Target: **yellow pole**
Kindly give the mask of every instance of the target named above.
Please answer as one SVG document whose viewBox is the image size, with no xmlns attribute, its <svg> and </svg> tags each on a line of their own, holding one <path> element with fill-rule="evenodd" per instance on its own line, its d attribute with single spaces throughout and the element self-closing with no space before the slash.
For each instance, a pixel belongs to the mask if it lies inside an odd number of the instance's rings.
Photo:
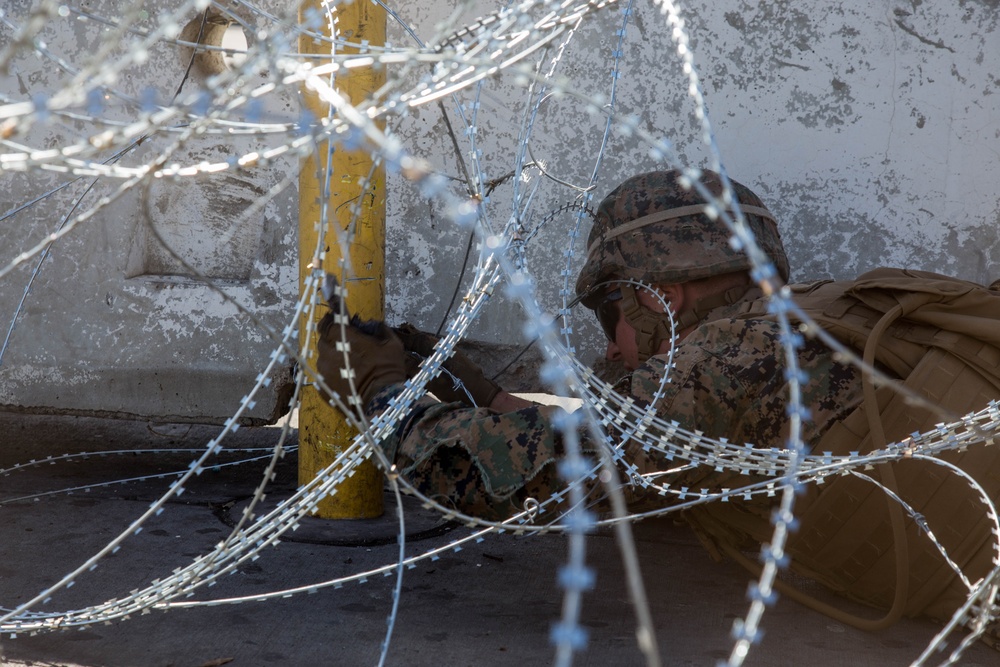
<svg viewBox="0 0 1000 667">
<path fill-rule="evenodd" d="M 349 255 L 354 274 L 346 281 L 348 310 L 366 319 L 384 319 L 385 175 L 382 166 L 372 172 L 372 160 L 367 152 L 359 150 L 347 151 L 336 145 L 332 158 L 328 206 L 330 228 L 326 230 L 324 268 L 336 274 L 340 255 L 336 239 L 350 224 L 355 203 L 362 209 Z M 349 445 L 356 433 L 340 412 L 330 407 L 312 386 L 303 393 L 299 413 L 299 481 L 302 485 L 312 480 Z M 337 493 L 320 502 L 316 515 L 325 518 L 372 518 L 383 513 L 382 475 L 374 463 L 369 461 L 361 465 L 355 474 L 338 487 Z M 321 165 L 320 174 L 326 172 L 327 146 L 321 143 L 317 154 L 303 162 L 299 182 L 300 217 L 299 222 L 300 290 L 304 286 L 318 238 L 323 181 L 317 179 L 317 159 Z M 367 0 L 357 0 L 351 4 L 331 4 L 339 36 L 353 43 L 367 42 L 371 45 L 385 44 L 386 12 L 381 7 Z M 335 86 L 354 104 L 358 104 L 385 82 L 384 71 L 366 68 L 352 68 L 337 75 Z M 330 55 L 330 44 L 302 35 L 299 46 L 301 52 Z M 328 109 L 313 92 L 303 86 L 302 93 L 308 108 L 318 118 L 327 117 Z M 300 17 L 309 16 L 314 10 L 326 18 L 328 10 L 323 0 L 307 0 L 300 6 Z M 316 324 L 303 321 L 299 324 L 302 337 Z M 337 54 L 355 52 L 359 50 L 337 46 Z M 315 362 L 315 342 L 310 357 Z M 326 311 L 319 308 L 316 320 Z M 329 24 L 324 20 L 324 33 Z"/>
</svg>

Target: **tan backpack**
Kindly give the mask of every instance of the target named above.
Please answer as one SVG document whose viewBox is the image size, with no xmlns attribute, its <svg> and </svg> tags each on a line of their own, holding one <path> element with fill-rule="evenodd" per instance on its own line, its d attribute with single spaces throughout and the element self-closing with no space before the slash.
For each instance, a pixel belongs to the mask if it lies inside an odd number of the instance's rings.
<svg viewBox="0 0 1000 667">
<path fill-rule="evenodd" d="M 954 415 L 962 416 L 1000 398 L 1000 293 L 995 282 L 990 288 L 932 273 L 880 268 L 847 282 L 823 281 L 791 287 L 795 302 L 831 335 L 864 356 L 865 361 L 902 380 L 903 385 Z M 842 621 L 866 629 L 884 628 L 905 614 L 948 619 L 967 598 L 967 590 L 930 540 L 883 490 L 850 474 L 809 485 L 794 510 L 801 526 L 786 546 L 795 570 L 852 599 L 889 610 L 883 618 L 870 620 L 847 614 L 786 586 L 782 592 Z M 973 583 L 988 573 L 998 555 L 986 508 L 965 480 L 936 464 L 917 460 L 901 460 L 864 471 L 904 499 L 914 509 Z M 864 403 L 825 434 L 811 453 L 841 456 L 878 449 L 916 433 L 931 430 L 943 421 L 939 413 L 915 405 L 887 385 L 877 388 L 866 376 Z M 732 503 L 712 503 L 690 513 L 691 522 L 721 550 L 754 571 L 760 566 L 738 550 L 747 535 L 762 543 L 770 539 L 773 528 L 767 518 Z M 939 455 L 972 475 L 994 501 L 1000 500 L 1000 447 L 990 442 Z M 768 317 L 765 301 L 754 301 L 745 317 Z"/>
</svg>

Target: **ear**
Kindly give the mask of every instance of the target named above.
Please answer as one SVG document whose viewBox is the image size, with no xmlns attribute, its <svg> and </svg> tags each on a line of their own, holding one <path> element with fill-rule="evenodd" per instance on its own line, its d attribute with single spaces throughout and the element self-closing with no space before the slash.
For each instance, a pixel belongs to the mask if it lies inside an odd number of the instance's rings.
<svg viewBox="0 0 1000 667">
<path fill-rule="evenodd" d="M 661 285 L 656 286 L 656 291 L 664 301 L 668 302 L 673 312 L 676 313 L 682 312 L 685 302 L 685 294 L 682 285 L 677 283 Z M 660 300 L 645 290 L 639 291 L 639 300 L 641 304 L 656 312 L 663 312 L 663 308 Z"/>
</svg>

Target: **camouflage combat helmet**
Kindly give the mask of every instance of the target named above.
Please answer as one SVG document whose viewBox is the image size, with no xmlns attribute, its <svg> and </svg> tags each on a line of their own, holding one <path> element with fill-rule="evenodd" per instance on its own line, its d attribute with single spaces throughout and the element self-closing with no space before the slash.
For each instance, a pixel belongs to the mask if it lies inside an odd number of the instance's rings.
<svg viewBox="0 0 1000 667">
<path fill-rule="evenodd" d="M 704 213 L 705 201 L 694 189 L 687 190 L 680 185 L 680 171 L 659 171 L 636 176 L 623 182 L 601 202 L 588 241 L 587 259 L 576 284 L 578 300 L 595 311 L 609 339 L 614 340 L 614 326 L 619 310 L 634 330 L 639 361 L 643 362 L 659 352 L 662 343 L 671 339 L 671 317 L 640 305 L 634 285 L 626 283 L 609 292 L 601 284 L 611 279 L 630 279 L 656 285 L 680 283 L 751 269 L 748 256 L 730 246 L 730 233 L 721 219 L 712 220 Z M 730 180 L 733 192 L 758 244 L 771 259 L 782 280 L 787 281 L 789 268 L 774 218 L 755 194 L 740 183 Z M 680 330 L 697 325 L 713 308 L 736 302 L 749 288 L 748 283 L 699 300 L 673 318 Z M 721 199 L 722 187 L 719 174 L 705 170 L 700 180 L 714 196 Z"/>
<path fill-rule="evenodd" d="M 674 170 L 645 173 L 626 180 L 605 197 L 598 209 L 595 223 L 589 235 L 587 259 L 576 283 L 576 293 L 583 303 L 591 307 L 600 294 L 589 295 L 596 286 L 610 278 L 630 278 L 654 284 L 681 283 L 751 268 L 749 257 L 730 246 L 730 234 L 721 219 L 713 220 L 703 213 L 704 200 L 694 189 L 685 190 L 678 181 L 682 172 Z M 775 221 L 762 202 L 750 189 L 731 179 L 731 186 L 758 244 L 771 259 L 783 281 L 788 279 L 789 267 Z M 705 170 L 700 180 L 716 197 L 721 197 L 722 187 L 718 174 Z"/>
</svg>

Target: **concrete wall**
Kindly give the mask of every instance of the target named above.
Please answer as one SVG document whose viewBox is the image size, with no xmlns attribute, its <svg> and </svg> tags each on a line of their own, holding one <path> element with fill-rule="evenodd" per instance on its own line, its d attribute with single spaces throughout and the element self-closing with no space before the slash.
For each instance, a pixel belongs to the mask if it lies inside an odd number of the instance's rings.
<svg viewBox="0 0 1000 667">
<path fill-rule="evenodd" d="M 233 413 L 264 367 L 275 344 L 239 306 L 278 331 L 288 322 L 297 292 L 297 157 L 275 159 L 268 169 L 238 170 L 173 179 L 148 179 L 96 213 L 54 246 L 35 278 L 0 364 L 0 403 L 8 408 L 178 420 L 218 421 Z M 63 185 L 67 186 L 3 222 L 3 264 L 59 228 L 67 217 L 87 211 L 123 186 L 126 177 L 75 178 L 38 169 L 23 173 L 0 172 L 0 215 Z M 143 116 L 143 98 L 155 90 L 157 103 L 168 104 L 183 81 L 182 96 L 203 88 L 214 69 L 200 60 L 188 71 L 191 50 L 163 43 L 150 50 L 145 64 L 125 67 L 103 100 L 91 101 L 80 113 L 97 112 L 105 120 L 133 122 Z M 169 164 L 217 163 L 288 141 L 286 136 L 201 134 L 181 139 L 187 119 L 182 116 L 169 123 L 173 128 L 150 136 L 115 163 L 133 169 L 166 154 Z M 108 41 L 112 27 L 72 16 L 49 21 L 41 36 L 52 53 L 78 68 L 86 67 Z M 13 99 L 30 99 L 60 91 L 74 76 L 40 53 L 22 50 L 0 81 L 0 91 Z M 115 127 L 81 119 L 54 118 L 36 124 L 16 140 L 40 148 L 69 146 Z M 32 260 L 0 281 L 1 337 L 5 335 L 38 260 Z M 269 421 L 286 408 L 287 396 L 278 395 L 291 376 L 289 363 L 271 373 L 273 382 L 244 421 Z M 265 99 L 260 118 L 283 120 L 296 117 L 290 97 L 282 92 Z M 150 29 L 180 2 L 148 2 L 141 8 L 147 17 L 138 26 Z M 104 0 L 86 5 L 95 16 L 119 17 L 124 3 Z M 127 35 L 101 60 L 110 64 L 121 60 L 137 36 Z M 181 36 L 196 39 L 199 13 L 181 16 L 180 28 L 194 21 Z M 9 16 L 20 24 L 32 2 L 4 6 Z M 267 81 L 268 72 L 247 74 L 247 87 Z"/>
<path fill-rule="evenodd" d="M 847 277 L 879 265 L 909 265 L 985 282 L 1000 276 L 1000 111 L 1000 8 L 996 2 L 746 2 L 722 0 L 683 9 L 718 144 L 729 173 L 759 193 L 779 219 L 796 278 Z M 131 190 L 56 245 L 37 276 L 0 365 L 0 403 L 10 408 L 93 412 L 170 419 L 217 420 L 230 414 L 262 368 L 274 343 L 220 291 L 276 329 L 287 324 L 296 295 L 295 242 L 298 205 L 294 179 L 298 159 L 284 156 L 265 168 L 154 182 Z M 630 174 L 656 168 L 643 141 L 616 131 L 601 151 L 605 118 L 575 96 L 551 96 L 537 108 L 527 145 L 552 179 L 533 168 L 497 186 L 483 208 L 488 224 L 499 230 L 515 213 L 530 232 L 561 204 L 600 197 Z M 476 246 L 463 280 L 459 280 L 470 232 L 455 227 L 441 208 L 400 177 L 389 177 L 387 318 L 437 329 L 455 292 L 470 280 Z M 526 83 L 509 71 L 443 102 L 460 147 L 457 153 L 438 105 L 430 103 L 388 123 L 406 148 L 452 178 L 454 193 L 464 192 L 459 156 L 474 173 L 469 137 L 475 137 L 485 182 L 512 172 L 532 101 Z M 669 139 L 683 163 L 707 167 L 709 158 L 665 17 L 652 2 L 635 6 L 624 31 L 615 109 L 653 135 Z M 623 7 L 612 7 L 585 17 L 562 52 L 554 44 L 543 61 L 573 93 L 592 100 L 609 95 Z M 556 311 L 567 251 L 574 271 L 584 250 L 567 235 L 576 218 L 562 213 L 541 226 L 525 254 L 545 310 Z M 2 264 L 58 227 L 92 179 L 83 179 L 2 223 Z M 151 87 L 167 102 L 183 78 L 189 54 L 174 44 L 156 46 L 143 66 L 131 66 L 120 74 L 114 89 L 138 98 Z M 58 90 L 71 76 L 37 53 L 22 52 L 0 78 L 0 92 L 13 102 Z M 288 134 L 200 136 L 185 141 L 170 158 L 181 165 L 220 161 L 288 141 Z M 82 67 L 108 36 L 107 26 L 70 19 L 50 21 L 43 37 L 64 60 Z M 497 295 L 472 330 L 472 338 L 510 345 L 521 343 L 521 308 Z M 36 170 L 26 173 L 0 172 L 0 215 L 70 179 Z M 84 121 L 57 119 L 37 124 L 17 141 L 42 149 L 85 139 L 100 129 Z M 423 41 L 456 7 L 428 0 L 413 0 L 394 8 Z M 18 305 L 33 262 L 0 280 L 1 336 Z M 574 318 L 574 344 L 587 363 L 602 353 L 600 335 L 584 311 Z M 264 99 L 263 117 L 274 122 L 297 119 L 293 90 L 279 90 Z M 120 161 L 139 166 L 164 150 L 177 134 L 158 134 Z M 278 371 L 252 419 L 269 420 L 282 404 L 274 390 L 290 376 L 288 366 Z M 142 105 L 111 96 L 101 111 L 106 118 L 128 120 L 141 115 Z M 156 241 L 151 228 L 217 287 L 210 290 Z M 86 208 L 119 186 L 122 179 L 101 178 L 83 201 Z M 180 2 L 164 0 L 143 5 L 148 25 Z M 114 15 L 124 3 L 104 0 L 87 4 L 94 14 Z M 460 24 L 497 7 L 486 2 L 464 6 Z M 266 16 L 239 9 L 248 25 L 276 32 Z M 26 16 L 31 3 L 16 1 L 4 7 L 16 23 Z M 205 84 L 206 73 L 194 69 L 184 84 L 186 92 Z M 588 186 L 599 156 L 603 158 L 589 196 L 560 182 Z M 390 38 L 396 46 L 413 46 L 410 35 L 394 26 Z M 269 72 L 253 72 L 243 82 L 248 88 L 267 79 Z M 291 4 L 261 0 L 257 5 L 277 13 Z"/>
</svg>

